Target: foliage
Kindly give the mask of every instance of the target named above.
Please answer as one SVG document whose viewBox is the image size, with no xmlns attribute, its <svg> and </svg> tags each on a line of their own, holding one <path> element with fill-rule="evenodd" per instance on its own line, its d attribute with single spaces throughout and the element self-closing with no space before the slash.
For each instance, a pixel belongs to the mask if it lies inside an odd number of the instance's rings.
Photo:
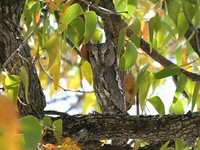
<svg viewBox="0 0 200 150">
<path fill-rule="evenodd" d="M 184 37 L 191 22 L 196 30 L 200 25 L 200 1 L 180 0 L 113 0 L 117 11 L 128 25 L 127 27 L 121 29 L 118 39 L 117 48 L 117 52 L 121 70 L 131 72 L 136 79 L 133 97 L 138 93 L 142 112 L 145 112 L 149 101 L 155 109 L 160 115 L 164 115 L 168 112 L 172 114 L 182 114 L 187 111 L 186 107 L 191 107 L 191 111 L 200 109 L 200 91 L 200 83 L 193 81 L 183 74 L 182 69 L 199 74 L 199 57 L 189 41 L 194 35 L 195 31 L 188 39 Z M 36 26 L 41 18 L 42 22 L 37 29 L 35 34 L 28 40 L 31 47 L 31 53 L 35 60 L 37 69 L 42 86 L 48 93 L 51 98 L 54 95 L 71 91 L 68 95 L 74 99 L 79 99 L 78 102 L 82 102 L 82 109 L 76 106 L 75 109 L 81 110 L 84 114 L 94 110 L 100 112 L 99 108 L 93 93 L 85 88 L 91 89 L 93 82 L 92 69 L 86 57 L 79 57 L 88 54 L 82 49 L 90 40 L 94 43 L 105 42 L 105 35 L 103 27 L 103 20 L 93 11 L 89 9 L 83 9 L 80 4 L 76 3 L 72 0 L 65 1 L 63 0 L 28 0 L 25 6 L 21 21 L 24 39 Z M 62 124 L 60 121 L 52 122 L 47 116 L 40 122 L 30 115 L 21 119 L 21 129 L 23 136 L 23 145 L 27 148 L 35 148 L 40 141 L 45 127 L 54 128 L 56 131 L 56 139 L 61 142 Z M 28 76 L 26 70 L 22 66 L 20 75 L 8 74 L 4 73 L 0 75 L 0 83 L 5 89 L 5 93 L 16 104 L 20 83 L 24 85 L 26 93 L 26 99 L 28 104 Z M 0 117 L 1 128 L 11 135 L 16 135 L 19 128 L 19 122 L 16 118 L 12 104 L 10 104 L 10 100 L 4 98 L 0 102 L 1 111 L 0 115 L 9 118 L 5 119 Z M 177 65 L 171 65 L 164 68 L 152 59 L 140 49 L 140 37 L 149 42 L 151 49 L 157 49 L 160 54 L 174 62 Z M 4 142 L 0 146 L 8 145 L 14 150 L 13 145 L 20 146 L 20 141 L 13 137 L 6 137 L 6 135 L 1 137 L 0 142 Z M 166 92 L 161 88 L 171 76 L 177 76 L 176 88 L 175 92 L 168 88 Z M 161 92 L 175 93 L 171 104 L 164 102 L 161 96 L 156 94 L 157 89 Z M 71 139 L 65 139 L 60 148 L 65 149 L 67 143 L 74 145 L 74 149 L 79 149 L 79 146 Z M 176 139 L 176 149 L 183 149 L 183 139 Z M 42 12 L 43 7 L 47 4 L 50 6 L 47 12 Z M 6 121 L 14 125 L 12 130 L 5 125 Z M 162 150 L 169 149 L 167 148 L 169 141 L 162 146 Z M 133 32 L 131 36 L 127 36 L 129 29 Z M 7 138 L 13 140 L 12 144 L 8 144 Z M 169 110 L 166 109 L 166 104 L 171 106 Z M 183 95 L 185 91 L 188 96 Z M 123 49 L 126 51 L 122 54 Z M 98 4 L 98 0 L 94 1 Z M 11 115 L 3 115 L 4 113 Z"/>
</svg>

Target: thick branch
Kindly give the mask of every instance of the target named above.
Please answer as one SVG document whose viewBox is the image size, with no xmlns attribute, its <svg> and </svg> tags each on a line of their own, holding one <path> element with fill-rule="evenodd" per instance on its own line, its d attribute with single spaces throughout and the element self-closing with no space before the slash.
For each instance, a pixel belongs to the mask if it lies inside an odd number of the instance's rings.
<svg viewBox="0 0 200 150">
<path fill-rule="evenodd" d="M 63 120 L 63 136 L 72 136 L 80 131 L 84 129 L 88 131 L 88 135 L 87 135 L 85 140 L 98 140 L 105 139 L 122 138 L 129 139 L 127 138 L 134 139 L 141 139 L 145 140 L 149 142 L 155 142 L 173 140 L 181 137 L 187 140 L 191 140 L 195 139 L 199 137 L 200 131 L 200 113 L 189 113 L 184 115 L 167 115 L 160 117 L 159 115 L 155 116 L 140 116 L 118 115 L 120 116 L 105 114 L 107 115 L 98 114 L 82 115 L 78 115 L 72 116 L 66 115 L 61 117 Z"/>
</svg>

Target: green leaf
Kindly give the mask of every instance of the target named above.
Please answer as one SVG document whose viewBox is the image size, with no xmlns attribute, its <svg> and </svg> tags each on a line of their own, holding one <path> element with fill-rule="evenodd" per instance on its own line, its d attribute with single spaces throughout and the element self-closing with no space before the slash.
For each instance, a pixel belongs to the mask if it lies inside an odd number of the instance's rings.
<svg viewBox="0 0 200 150">
<path fill-rule="evenodd" d="M 83 19 L 84 18 L 78 17 L 77 18 L 73 20 L 70 24 L 67 29 L 67 35 L 70 40 L 71 41 L 73 42 L 75 46 L 79 47 L 80 46 L 80 42 L 82 39 L 84 35 L 85 29 L 85 23 Z"/>
<path fill-rule="evenodd" d="M 56 130 L 56 132 L 58 132 L 61 136 L 63 131 L 62 119 L 57 119 L 59 120 L 54 121 L 53 124 Z"/>
<path fill-rule="evenodd" d="M 165 115 L 165 107 L 162 101 L 159 96 L 155 96 L 147 100 L 154 106 L 154 107 L 159 114 L 161 115 Z"/>
<path fill-rule="evenodd" d="M 52 68 L 51 67 L 54 63 L 55 59 L 56 59 L 59 52 L 59 36 L 57 35 L 52 35 L 48 41 L 47 41 L 46 45 L 46 49 L 48 53 L 49 57 L 49 60 L 48 69 Z"/>
<path fill-rule="evenodd" d="M 85 76 L 85 78 L 88 82 L 91 86 L 92 85 L 93 79 L 92 68 L 89 62 L 88 61 L 84 61 L 81 66 L 81 71 L 84 78 Z"/>
<path fill-rule="evenodd" d="M 55 134 L 57 141 L 60 142 L 63 129 L 62 119 L 59 119 L 55 121 L 54 120 L 53 124 L 55 128 L 56 131 Z"/>
<path fill-rule="evenodd" d="M 183 12 L 181 11 L 180 13 L 179 11 L 178 20 L 177 26 L 179 31 L 178 30 L 179 34 L 179 38 L 183 36 L 184 36 L 184 35 L 188 29 L 189 25 L 187 20 Z"/>
<path fill-rule="evenodd" d="M 15 75 L 8 75 L 5 79 L 5 84 L 7 92 L 7 93 L 10 99 L 11 98 L 15 103 L 17 100 L 18 94 L 20 86 L 21 81 L 19 76 Z"/>
<path fill-rule="evenodd" d="M 181 73 L 181 69 L 174 65 L 171 65 L 158 72 L 154 74 L 154 78 L 156 79 L 160 79 L 165 78 L 169 76 L 179 75 Z"/>
<path fill-rule="evenodd" d="M 50 117 L 49 116 L 45 116 L 42 120 L 42 123 L 44 126 L 51 127 L 52 123 L 52 121 Z"/>
<path fill-rule="evenodd" d="M 148 65 L 147 65 L 143 67 L 140 71 L 137 76 L 135 87 L 135 92 L 133 93 L 137 93 L 139 89 L 140 84 L 142 84 L 141 81 L 142 83 L 143 75 L 144 77 L 146 70 L 147 72 Z"/>
<path fill-rule="evenodd" d="M 20 68 L 21 72 L 20 73 L 20 78 L 24 86 L 25 90 L 26 103 L 29 104 L 29 96 L 28 91 L 29 93 L 28 89 L 29 83 L 29 78 L 26 70 L 24 66 L 23 66 L 21 67 Z"/>
<path fill-rule="evenodd" d="M 95 30 L 97 25 L 97 16 L 95 12 L 93 11 L 88 11 L 90 12 L 86 12 L 84 13 L 85 23 L 85 31 L 84 35 L 85 39 L 85 43 L 87 43 L 89 41 Z"/>
<path fill-rule="evenodd" d="M 129 30 L 130 29 L 136 34 L 140 33 L 141 29 L 141 23 L 139 19 L 137 18 L 135 18 L 131 24 L 131 25 L 128 26 Z"/>
<path fill-rule="evenodd" d="M 71 21 L 83 13 L 83 11 L 80 5 L 76 3 L 72 5 L 66 9 L 61 19 L 61 23 L 58 28 L 57 32 L 60 34 L 64 31 L 71 22 Z"/>
<path fill-rule="evenodd" d="M 183 150 L 184 148 L 184 140 L 182 138 L 178 138 L 175 140 L 175 144 L 176 150 Z"/>
<path fill-rule="evenodd" d="M 193 110 L 198 98 L 199 98 L 200 82 L 197 82 L 194 89 L 192 97 L 192 109 L 190 110 L 194 111 Z"/>
<path fill-rule="evenodd" d="M 123 50 L 124 44 L 124 38 L 126 34 L 126 28 L 125 28 L 121 29 L 121 30 L 119 34 L 117 46 L 117 52 L 119 58 L 121 55 L 121 51 Z"/>
<path fill-rule="evenodd" d="M 135 0 L 127 0 L 127 10 L 129 14 L 133 15 L 134 12 L 137 5 L 137 1 Z"/>
<path fill-rule="evenodd" d="M 130 38 L 130 40 L 134 43 L 137 48 L 141 47 L 140 46 L 140 37 L 134 33 L 133 33 Z"/>
<path fill-rule="evenodd" d="M 179 2 L 174 0 L 170 0 L 168 4 L 168 13 L 169 15 L 172 19 L 177 26 L 177 22 L 179 11 L 180 13 L 181 6 Z"/>
<path fill-rule="evenodd" d="M 143 76 L 142 81 L 142 82 L 139 86 L 139 97 L 141 110 L 143 111 L 146 101 L 146 100 L 149 90 L 151 84 L 151 80 L 152 76 L 150 72 L 146 71 Z"/>
<path fill-rule="evenodd" d="M 185 88 L 185 86 L 187 82 L 187 77 L 183 74 L 181 74 L 179 78 L 179 79 L 175 93 L 175 95 L 173 101 L 174 102 L 176 102 L 177 98 L 179 98 L 179 97 L 184 90 Z"/>
<path fill-rule="evenodd" d="M 96 28 L 92 37 L 92 41 L 95 43 L 101 43 L 103 38 L 103 34 L 101 29 L 98 29 Z"/>
<path fill-rule="evenodd" d="M 164 145 L 161 145 L 163 146 L 159 149 L 162 150 L 167 150 L 167 149 L 169 142 L 168 140 Z"/>
<path fill-rule="evenodd" d="M 128 42 L 127 45 L 127 47 L 124 54 L 123 55 L 120 59 L 120 69 L 122 70 L 126 70 L 131 68 L 135 63 L 138 55 L 137 50 L 135 46 L 132 42 Z"/>
<path fill-rule="evenodd" d="M 184 114 L 184 109 L 182 101 L 183 100 L 177 99 L 176 102 L 172 103 L 171 108 L 170 106 L 169 112 L 170 114 L 174 114 L 179 115 L 180 114 Z"/>
<path fill-rule="evenodd" d="M 164 25 L 162 25 L 159 30 L 158 29 L 156 36 L 157 34 L 156 38 L 157 36 L 157 48 L 161 49 L 160 48 L 162 47 L 164 39 L 165 36 L 166 38 L 166 31 L 165 33 L 166 30 Z"/>
<path fill-rule="evenodd" d="M 42 134 L 41 136 L 42 132 L 41 127 L 38 120 L 33 116 L 27 116 L 21 119 L 22 131 L 24 138 L 26 149 L 36 149 L 36 148 L 38 144 L 42 139 Z"/>
</svg>

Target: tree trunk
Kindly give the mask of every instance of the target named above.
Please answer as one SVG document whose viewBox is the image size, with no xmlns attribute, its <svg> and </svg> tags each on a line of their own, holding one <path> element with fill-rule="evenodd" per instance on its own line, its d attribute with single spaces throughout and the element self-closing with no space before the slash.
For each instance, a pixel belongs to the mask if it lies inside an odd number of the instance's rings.
<svg viewBox="0 0 200 150">
<path fill-rule="evenodd" d="M 20 115 L 23 116 L 30 114 L 40 118 L 43 116 L 43 110 L 46 105 L 45 97 L 42 90 L 39 79 L 38 78 L 34 64 L 32 64 L 32 57 L 30 53 L 30 49 L 27 44 L 26 42 L 19 50 L 18 47 L 22 44 L 23 40 L 20 29 L 19 25 L 22 12 L 25 4 L 25 0 L 1 0 L 0 3 L 0 59 L 0 67 L 4 67 L 6 67 L 5 68 L 9 74 L 15 74 L 19 75 L 21 66 L 24 66 L 28 74 L 29 81 L 28 86 L 28 94 L 29 100 L 26 100 L 25 95 L 24 85 L 21 83 L 18 97 L 18 107 Z M 14 57 L 10 60 L 9 59 L 9 57 L 14 53 L 15 53 Z M 8 63 L 6 66 L 2 66 L 6 61 L 7 60 L 9 60 Z M 17 48 L 19 51 L 19 52 L 16 53 Z M 28 62 L 24 60 L 24 59 L 28 60 Z M 23 56 L 25 59 L 22 58 Z M 22 57 L 19 56 L 21 55 Z"/>
</svg>

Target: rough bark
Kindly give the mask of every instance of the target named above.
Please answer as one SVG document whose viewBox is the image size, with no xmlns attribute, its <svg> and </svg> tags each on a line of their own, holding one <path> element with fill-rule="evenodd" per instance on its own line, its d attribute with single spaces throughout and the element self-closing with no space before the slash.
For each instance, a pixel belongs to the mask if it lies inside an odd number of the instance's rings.
<svg viewBox="0 0 200 150">
<path fill-rule="evenodd" d="M 123 115 L 97 114 L 81 115 L 77 115 L 71 116 L 66 114 L 54 119 L 63 119 L 63 137 L 81 138 L 80 143 L 83 148 L 86 147 L 86 148 L 92 145 L 94 146 L 96 144 L 96 149 L 101 149 L 100 144 L 96 141 L 104 139 L 126 138 L 131 139 L 142 139 L 152 144 L 146 147 L 146 149 L 151 149 L 157 145 L 157 149 L 158 148 L 167 141 L 172 141 L 170 144 L 173 144 L 173 142 L 176 138 L 183 138 L 188 145 L 194 144 L 194 142 L 200 135 L 200 113 L 192 113 L 190 112 L 184 115 L 166 115 L 162 117 L 158 115 L 154 116 L 137 116 Z M 85 130 L 86 132 L 84 136 L 80 136 L 80 131 Z"/>
<path fill-rule="evenodd" d="M 20 26 L 19 26 L 21 15 L 23 11 L 25 0 L 1 0 L 0 3 L 0 55 L 1 53 L 0 62 L 0 67 L 6 67 L 5 68 L 9 74 L 19 74 L 20 72 L 20 66 L 24 66 L 28 74 L 29 80 L 28 90 L 28 94 L 29 100 L 25 100 L 25 92 L 23 84 L 21 83 L 20 89 L 18 97 L 18 106 L 19 112 L 21 116 L 29 115 L 30 114 L 40 118 L 43 116 L 43 110 L 46 104 L 45 98 L 37 75 L 35 66 L 32 63 L 32 57 L 30 53 L 30 49 L 27 44 L 26 44 L 19 49 L 20 52 L 19 52 L 22 57 L 20 57 L 18 53 L 16 53 L 6 66 L 2 66 L 6 61 L 19 47 L 23 41 L 23 39 L 21 35 Z M 28 62 L 24 60 L 24 59 L 28 60 Z M 25 59 L 22 58 L 23 56 Z"/>
</svg>

